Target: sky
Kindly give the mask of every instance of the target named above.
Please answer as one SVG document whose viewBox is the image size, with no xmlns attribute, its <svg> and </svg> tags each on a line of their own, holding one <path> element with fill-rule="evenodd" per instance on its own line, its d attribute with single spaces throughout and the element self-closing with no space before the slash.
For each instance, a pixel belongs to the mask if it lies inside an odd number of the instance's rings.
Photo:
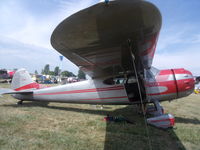
<svg viewBox="0 0 200 150">
<path fill-rule="evenodd" d="M 50 43 L 50 38 L 53 31 L 58 24 L 67 17 L 80 10 L 86 8 L 99 2 L 99 0 L 24 0 L 1 0 L 0 3 L 0 68 L 12 69 L 17 68 L 25 68 L 32 73 L 36 70 L 40 73 L 46 64 L 50 64 L 50 69 L 52 70 L 57 66 L 62 66 L 62 70 L 67 70 L 77 74 L 79 68 L 65 58 L 61 64 L 59 57 L 60 54 L 55 50 L 53 48 Z M 158 7 L 162 15 L 162 26 L 154 59 L 153 65 L 159 69 L 184 68 L 190 70 L 195 75 L 200 75 L 200 29 L 199 31 L 200 23 L 199 15 L 200 1 L 198 0 L 192 0 L 188 1 L 184 0 L 148 0 Z"/>
</svg>

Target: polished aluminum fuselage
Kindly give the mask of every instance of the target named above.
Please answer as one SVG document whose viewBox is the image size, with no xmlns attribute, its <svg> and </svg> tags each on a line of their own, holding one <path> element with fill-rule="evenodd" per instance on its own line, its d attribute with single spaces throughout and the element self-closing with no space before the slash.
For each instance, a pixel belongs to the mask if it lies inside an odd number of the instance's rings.
<svg viewBox="0 0 200 150">
<path fill-rule="evenodd" d="M 133 104 L 140 103 L 141 101 L 140 97 L 137 97 L 138 85 L 137 81 L 132 82 L 132 86 L 128 83 L 128 79 L 124 78 L 122 83 L 113 82 L 112 84 L 105 84 L 105 78 L 100 78 L 92 80 L 92 79 L 74 83 L 52 87 L 43 88 L 37 89 L 24 89 L 24 91 L 28 90 L 32 90 L 33 94 L 18 94 L 12 95 L 16 98 L 22 100 L 36 101 L 59 102 L 73 103 L 88 104 Z M 190 95 L 193 91 L 194 87 L 194 82 L 192 74 L 188 71 L 184 69 L 172 69 L 170 70 L 162 70 L 156 75 L 150 78 L 146 79 L 145 83 L 146 93 L 141 93 L 143 98 L 142 102 L 152 102 L 155 100 L 163 101 L 176 99 Z M 147 95 L 147 97 L 144 96 Z"/>
<path fill-rule="evenodd" d="M 90 104 L 128 104 L 130 103 L 124 86 L 123 84 L 111 85 L 107 85 L 103 83 L 102 84 L 102 80 L 85 80 L 87 81 L 83 81 L 69 84 L 46 88 L 33 90 L 33 94 L 29 95 L 24 95 L 18 94 L 13 96 L 16 98 L 22 100 L 40 101 L 57 102 L 77 103 Z"/>
</svg>

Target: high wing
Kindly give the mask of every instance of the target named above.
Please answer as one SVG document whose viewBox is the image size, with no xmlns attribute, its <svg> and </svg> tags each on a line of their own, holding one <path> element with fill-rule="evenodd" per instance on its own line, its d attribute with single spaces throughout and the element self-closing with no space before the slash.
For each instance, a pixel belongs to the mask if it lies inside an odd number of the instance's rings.
<svg viewBox="0 0 200 150">
<path fill-rule="evenodd" d="M 159 10 L 152 4 L 146 1 L 134 0 L 120 0 L 116 1 L 112 1 L 107 4 L 105 3 L 100 3 L 86 9 L 80 11 L 67 18 L 57 26 L 51 37 L 51 44 L 55 49 L 79 67 L 86 73 L 93 78 L 105 76 L 117 75 L 121 72 L 125 73 L 132 70 L 132 58 L 130 54 L 132 50 L 133 55 L 134 53 L 136 66 L 138 71 L 143 72 L 144 68 L 150 68 L 152 63 L 158 36 L 161 26 L 161 16 Z"/>
</svg>

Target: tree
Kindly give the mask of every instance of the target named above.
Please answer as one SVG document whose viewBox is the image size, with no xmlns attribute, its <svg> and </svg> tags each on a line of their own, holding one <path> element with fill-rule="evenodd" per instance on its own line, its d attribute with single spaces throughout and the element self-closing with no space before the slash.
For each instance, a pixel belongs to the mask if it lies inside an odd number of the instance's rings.
<svg viewBox="0 0 200 150">
<path fill-rule="evenodd" d="M 84 72 L 79 69 L 78 74 L 78 78 L 81 79 L 86 79 L 86 76 Z"/>
<path fill-rule="evenodd" d="M 38 71 L 36 70 L 35 69 L 35 74 L 38 75 Z"/>
<path fill-rule="evenodd" d="M 54 71 L 49 71 L 48 75 L 54 76 L 55 75 Z"/>
<path fill-rule="evenodd" d="M 76 77 L 76 75 L 75 75 L 71 72 L 69 72 L 69 76 L 72 77 Z"/>
<path fill-rule="evenodd" d="M 59 75 L 61 70 L 60 70 L 58 66 L 56 66 L 54 70 L 54 75 L 57 76 Z"/>
<path fill-rule="evenodd" d="M 50 70 L 50 65 L 48 64 L 46 64 L 44 68 L 43 73 L 46 75 L 48 75 Z"/>
<path fill-rule="evenodd" d="M 63 71 L 61 74 L 62 76 L 67 77 L 75 77 L 75 75 L 71 72 L 67 71 Z"/>
</svg>

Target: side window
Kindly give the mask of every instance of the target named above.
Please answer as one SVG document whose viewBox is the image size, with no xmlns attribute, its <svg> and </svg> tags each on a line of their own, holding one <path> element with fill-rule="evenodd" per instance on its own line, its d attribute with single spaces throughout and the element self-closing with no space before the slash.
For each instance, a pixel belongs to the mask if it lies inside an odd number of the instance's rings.
<svg viewBox="0 0 200 150">
<path fill-rule="evenodd" d="M 124 78 L 116 78 L 114 79 L 115 83 L 116 84 L 123 84 L 124 82 Z"/>
<path fill-rule="evenodd" d="M 123 84 L 125 81 L 125 79 L 121 77 L 117 77 L 113 78 L 109 78 L 103 81 L 104 84 L 113 85 L 119 84 Z"/>
</svg>

